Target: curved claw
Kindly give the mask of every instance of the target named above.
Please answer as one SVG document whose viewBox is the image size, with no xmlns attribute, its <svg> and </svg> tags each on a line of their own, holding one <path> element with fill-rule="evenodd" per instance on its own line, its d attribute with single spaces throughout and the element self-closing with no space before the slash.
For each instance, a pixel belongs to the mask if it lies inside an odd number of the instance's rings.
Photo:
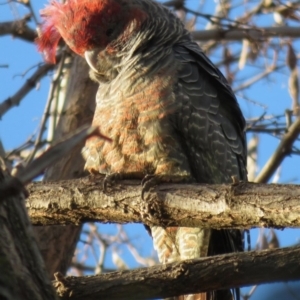
<svg viewBox="0 0 300 300">
<path fill-rule="evenodd" d="M 116 173 L 108 174 L 106 175 L 103 181 L 103 191 L 106 192 L 107 190 L 107 186 L 109 185 L 113 185 L 115 182 L 126 179 L 139 179 L 143 178 L 143 174 L 139 172 L 132 172 L 126 173 L 114 172 Z"/>
<path fill-rule="evenodd" d="M 161 176 L 157 175 L 148 174 L 142 179 L 141 183 L 142 187 L 141 197 L 144 201 L 144 194 L 149 191 L 151 187 L 153 187 L 159 183 L 160 182 L 159 177 Z"/>
<path fill-rule="evenodd" d="M 144 176 L 141 182 L 141 185 L 144 186 L 145 185 L 147 181 L 151 180 L 157 175 L 150 174 L 148 174 Z"/>
<path fill-rule="evenodd" d="M 103 192 L 107 192 L 107 186 L 109 185 L 113 185 L 116 181 L 124 179 L 123 178 L 123 174 L 119 173 L 114 173 L 106 175 L 103 181 Z"/>
<path fill-rule="evenodd" d="M 142 185 L 142 191 L 141 196 L 144 201 L 144 196 L 145 192 L 147 192 L 153 187 L 159 184 L 160 183 L 188 183 L 195 182 L 194 178 L 190 176 L 166 175 L 167 174 L 162 175 L 152 174 L 148 174 L 143 178 L 141 183 Z"/>
</svg>

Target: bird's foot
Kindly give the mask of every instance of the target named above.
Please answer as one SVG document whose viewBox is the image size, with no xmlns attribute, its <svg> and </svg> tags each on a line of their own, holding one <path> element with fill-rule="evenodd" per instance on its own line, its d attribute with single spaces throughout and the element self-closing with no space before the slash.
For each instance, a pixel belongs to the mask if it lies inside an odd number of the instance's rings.
<svg viewBox="0 0 300 300">
<path fill-rule="evenodd" d="M 241 181 L 236 177 L 238 176 L 234 175 L 232 176 L 231 177 L 232 181 L 232 185 L 234 186 L 239 184 Z"/>
<path fill-rule="evenodd" d="M 105 178 L 105 174 L 104 174 L 93 172 L 94 173 L 84 174 L 88 176 L 82 177 L 81 176 L 81 181 L 85 183 L 84 184 L 88 186 L 99 185 L 102 183 L 104 178 Z"/>
<path fill-rule="evenodd" d="M 195 182 L 194 178 L 190 176 L 172 175 L 165 175 L 167 174 L 161 175 L 153 174 L 148 174 L 143 178 L 141 183 L 142 185 L 142 191 L 141 196 L 144 201 L 144 194 L 150 190 L 152 188 L 161 183 L 190 183 Z"/>
<path fill-rule="evenodd" d="M 103 192 L 107 192 L 107 189 L 108 185 L 113 185 L 118 181 L 123 179 L 123 173 L 114 173 L 106 175 L 103 181 Z"/>
<path fill-rule="evenodd" d="M 142 173 L 138 172 L 131 172 L 127 173 L 119 172 L 115 172 L 117 173 L 107 174 L 105 177 L 103 181 L 103 192 L 107 192 L 107 188 L 108 186 L 112 186 L 117 182 L 121 180 L 130 179 L 138 179 L 143 178 L 144 175 Z"/>
</svg>

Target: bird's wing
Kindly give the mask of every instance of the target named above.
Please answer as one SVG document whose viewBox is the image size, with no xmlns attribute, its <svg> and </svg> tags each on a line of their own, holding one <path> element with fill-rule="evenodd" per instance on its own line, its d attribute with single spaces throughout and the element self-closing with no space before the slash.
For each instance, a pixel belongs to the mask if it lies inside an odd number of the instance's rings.
<svg viewBox="0 0 300 300">
<path fill-rule="evenodd" d="M 181 110 L 173 116 L 174 127 L 182 141 L 183 147 L 189 160 L 192 172 L 197 182 L 206 183 L 232 183 L 231 175 L 241 180 L 247 180 L 246 161 L 246 145 L 244 129 L 245 121 L 234 94 L 223 75 L 206 56 L 196 43 L 188 40 L 173 47 L 174 55 L 178 65 L 178 81 L 174 88 L 177 102 L 181 104 Z M 243 250 L 242 234 L 241 230 L 212 230 L 208 250 L 208 255 L 212 255 Z M 227 290 L 222 291 L 214 291 L 211 297 L 215 299 L 227 299 L 231 297 Z M 240 299 L 238 288 L 235 292 L 236 299 Z"/>
<path fill-rule="evenodd" d="M 209 183 L 230 183 L 232 175 L 242 180 L 246 180 L 246 149 L 244 129 L 245 125 L 244 119 L 232 90 L 224 77 L 220 72 L 205 55 L 196 43 L 190 41 L 184 43 L 175 45 L 173 49 L 176 60 L 179 62 L 178 77 L 178 82 L 175 88 L 175 94 L 178 100 L 182 103 L 182 107 L 179 113 L 174 116 L 175 127 L 183 141 L 187 155 L 190 161 L 194 176 L 198 182 Z"/>
</svg>

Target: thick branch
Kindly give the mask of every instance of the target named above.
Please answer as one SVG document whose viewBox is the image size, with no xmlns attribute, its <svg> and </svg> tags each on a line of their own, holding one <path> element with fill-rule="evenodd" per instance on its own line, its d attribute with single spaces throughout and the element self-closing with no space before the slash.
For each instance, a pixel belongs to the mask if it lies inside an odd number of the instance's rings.
<svg viewBox="0 0 300 300">
<path fill-rule="evenodd" d="M 220 28 L 216 29 L 196 31 L 192 33 L 193 37 L 198 41 L 217 40 L 240 40 L 244 39 L 255 40 L 259 40 L 268 38 L 273 37 L 290 37 L 295 38 L 300 37 L 300 27 L 295 27 L 284 26 L 280 27 L 270 27 L 248 28 L 224 29 Z"/>
<path fill-rule="evenodd" d="M 5 22 L 1 22 L 0 25 L 0 36 L 5 35 L 9 35 L 9 34 L 13 36 L 29 42 L 33 42 L 37 36 L 37 35 L 36 31 L 30 28 L 27 24 L 30 18 L 27 16 L 23 17 L 25 18 L 15 21 Z"/>
<path fill-rule="evenodd" d="M 55 284 L 58 294 L 64 299 L 80 300 L 87 299 L 93 300 L 94 299 L 152 299 L 164 297 L 170 297 L 182 294 L 201 292 L 212 290 L 280 281 L 295 280 L 300 279 L 299 265 L 300 263 L 300 246 L 290 248 L 224 255 L 191 260 L 165 265 L 157 265 L 153 267 L 127 271 L 115 272 L 96 276 L 84 277 L 73 277 L 61 278 L 58 276 Z"/>
<path fill-rule="evenodd" d="M 251 183 L 241 183 L 237 185 L 218 185 L 196 184 L 183 185 L 168 184 L 157 186 L 153 192 L 147 194 L 145 201 L 141 199 L 141 189 L 139 181 L 124 181 L 114 187 L 107 193 L 102 193 L 102 181 L 90 180 L 86 178 L 52 183 L 34 183 L 27 186 L 30 194 L 27 204 L 32 222 L 37 225 L 60 224 L 78 224 L 89 221 L 125 223 L 130 222 L 142 222 L 148 225 L 211 227 L 216 229 L 225 228 L 248 228 L 257 226 L 278 227 L 300 227 L 300 187 L 296 185 L 267 185 Z"/>
<path fill-rule="evenodd" d="M 56 299 L 55 293 L 48 278 L 45 270 L 43 261 L 33 234 L 32 228 L 24 203 L 24 194 L 21 187 L 17 186 L 19 193 L 13 196 L 7 196 L 1 193 L 0 212 L 0 274 L 0 299 L 13 300 L 48 300 L 52 300 Z M 4 173 L 0 170 L 0 182 L 4 181 L 10 179 L 7 174 L 5 180 L 2 177 Z"/>
</svg>

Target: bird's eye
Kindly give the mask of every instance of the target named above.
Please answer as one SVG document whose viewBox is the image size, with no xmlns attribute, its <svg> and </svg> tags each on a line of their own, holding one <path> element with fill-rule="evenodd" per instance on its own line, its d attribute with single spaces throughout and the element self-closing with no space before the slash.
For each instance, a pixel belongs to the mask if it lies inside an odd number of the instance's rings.
<svg viewBox="0 0 300 300">
<path fill-rule="evenodd" d="M 114 29 L 113 28 L 109 28 L 108 30 L 107 28 L 106 34 L 109 38 L 110 37 L 114 31 Z"/>
</svg>

